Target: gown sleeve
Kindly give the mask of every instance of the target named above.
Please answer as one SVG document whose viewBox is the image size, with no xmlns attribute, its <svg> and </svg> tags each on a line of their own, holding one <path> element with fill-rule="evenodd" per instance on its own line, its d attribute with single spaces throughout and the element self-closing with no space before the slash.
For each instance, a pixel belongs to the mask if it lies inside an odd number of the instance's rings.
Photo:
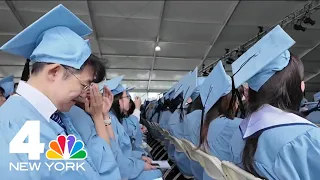
<svg viewBox="0 0 320 180">
<path fill-rule="evenodd" d="M 126 178 L 133 179 L 139 176 L 141 172 L 145 171 L 144 170 L 144 166 L 145 162 L 136 158 L 132 157 L 128 157 L 123 154 L 118 144 L 115 140 L 111 139 L 110 138 L 111 147 L 114 155 L 119 167 L 121 176 L 122 178 Z"/>
</svg>

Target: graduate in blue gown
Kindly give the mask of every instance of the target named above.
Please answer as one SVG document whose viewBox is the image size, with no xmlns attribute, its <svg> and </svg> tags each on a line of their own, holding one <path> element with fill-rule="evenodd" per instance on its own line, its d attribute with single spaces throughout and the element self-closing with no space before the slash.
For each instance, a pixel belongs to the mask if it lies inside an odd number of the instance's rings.
<svg viewBox="0 0 320 180">
<path fill-rule="evenodd" d="M 185 133 L 184 130 L 186 122 L 186 120 L 185 122 L 187 110 L 187 109 L 191 108 L 186 105 L 189 97 L 191 96 L 193 92 L 196 93 L 196 87 L 203 83 L 204 79 L 203 77 L 197 77 L 198 72 L 198 68 L 196 67 L 195 69 L 190 75 L 183 83 L 182 91 L 183 95 L 183 100 L 180 105 L 180 108 L 179 108 L 174 112 L 170 118 L 168 125 L 170 134 L 178 138 L 179 139 L 184 138 Z M 177 162 L 178 167 L 182 173 L 189 176 L 193 175 L 190 163 L 190 161 L 186 155 L 184 154 L 186 153 L 174 151 L 174 157 L 176 164 Z M 182 105 L 184 105 L 183 108 L 182 107 L 181 109 Z M 203 178 L 198 178 L 198 179 L 202 179 Z M 202 173 L 201 176 L 202 177 Z"/>
<path fill-rule="evenodd" d="M 130 98 L 130 106 L 129 110 L 126 114 L 126 116 L 122 122 L 122 124 L 126 132 L 129 136 L 131 140 L 133 148 L 133 150 L 142 151 L 143 151 L 141 148 L 142 144 L 142 140 L 143 136 L 140 124 L 139 122 L 140 118 L 140 110 L 139 106 L 141 106 L 141 103 L 140 98 L 136 97 L 136 101 L 138 102 L 133 102 Z M 136 109 L 136 105 L 137 103 L 137 107 Z M 140 100 L 140 104 L 139 102 Z"/>
<path fill-rule="evenodd" d="M 121 80 L 117 82 L 104 83 L 111 91 L 114 96 L 114 100 L 109 114 L 111 122 L 107 127 L 111 127 L 114 133 L 114 138 L 111 138 L 110 141 L 112 150 L 120 170 L 121 178 L 125 179 L 144 180 L 155 179 L 161 177 L 162 175 L 161 171 L 156 169 L 157 168 L 151 165 L 151 159 L 145 156 L 143 152 L 139 151 L 133 151 L 130 139 L 123 126 L 122 123 L 125 111 L 128 111 L 129 107 L 129 99 L 130 97 L 127 92 L 131 89 L 126 89 L 120 84 L 119 84 Z"/>
<path fill-rule="evenodd" d="M 198 94 L 194 93 L 192 97 L 192 103 L 190 104 L 185 116 L 184 121 L 184 139 L 185 139 L 191 142 L 196 146 L 199 146 L 200 134 L 200 128 L 202 112 L 203 107 L 199 93 Z M 192 173 L 194 176 L 196 180 L 202 180 L 203 178 L 203 169 L 201 165 L 197 162 L 192 160 L 190 160 L 190 166 Z"/>
<path fill-rule="evenodd" d="M 294 40 L 279 26 L 277 26 L 263 37 L 232 64 L 232 68 L 235 85 L 240 84 L 247 81 L 249 86 L 248 111 L 248 115 L 242 122 L 240 126 L 242 135 L 246 142 L 243 152 L 243 163 L 244 169 L 258 176 L 268 179 L 281 180 L 285 179 L 300 180 L 309 180 L 318 179 L 320 170 L 319 162 L 320 154 L 320 129 L 309 121 L 297 115 L 303 95 L 304 87 L 303 76 L 303 65 L 301 60 L 291 54 L 288 49 L 294 45 Z"/>
<path fill-rule="evenodd" d="M 229 103 L 232 102 L 239 102 L 238 98 L 232 91 L 232 82 L 231 77 L 227 75 L 224 69 L 223 65 L 220 60 L 200 87 L 200 94 L 203 106 L 204 106 L 203 111 L 204 114 L 203 119 L 203 126 L 199 125 L 202 129 L 200 135 L 200 147 L 204 149 L 207 153 L 218 158 L 219 159 L 233 162 L 235 159 L 240 161 L 235 163 L 240 163 L 241 161 L 241 157 L 233 157 L 235 156 L 232 150 L 230 142 L 236 131 L 239 131 L 239 127 L 241 120 L 240 118 L 235 118 L 237 110 L 237 106 L 236 103 Z M 211 179 L 205 171 L 202 179 Z M 245 144 L 240 139 L 239 141 L 234 143 Z M 237 101 L 231 101 L 234 97 Z M 243 96 L 240 96 L 240 101 Z M 240 95 L 243 93 L 239 93 Z"/>
<path fill-rule="evenodd" d="M 0 80 L 0 108 L 4 102 L 5 102 L 7 98 L 14 93 L 14 79 L 12 75 L 10 76 L 8 76 Z"/>
<path fill-rule="evenodd" d="M 102 179 L 121 179 L 119 169 L 116 161 L 113 155 L 113 152 L 110 147 L 110 138 L 106 130 L 104 121 L 105 117 L 104 112 L 109 112 L 112 101 L 112 99 L 106 97 L 112 95 L 109 89 L 104 88 L 103 97 L 100 93 L 98 87 L 89 92 L 90 100 L 86 101 L 78 101 L 77 106 L 76 105 L 71 108 L 69 112 L 64 113 L 70 118 L 72 123 L 81 136 L 94 163 Z M 110 102 L 103 101 L 103 99 L 104 99 Z M 91 107 L 92 109 L 88 108 Z"/>
<path fill-rule="evenodd" d="M 29 59 L 33 64 L 30 78 L 27 82 L 20 81 L 15 95 L 11 96 L 0 109 L 0 146 L 1 150 L 0 157 L 0 172 L 2 172 L 1 179 L 12 180 L 22 179 L 27 180 L 63 180 L 76 179 L 83 180 L 100 179 L 100 176 L 95 166 L 89 153 L 85 159 L 76 161 L 78 163 L 83 163 L 83 169 L 78 169 L 78 171 L 68 170 L 49 169 L 44 163 L 60 162 L 64 164 L 66 162 L 76 162 L 69 159 L 64 155 L 53 161 L 46 158 L 46 152 L 50 149 L 49 142 L 56 140 L 58 135 L 73 135 L 77 140 L 82 141 L 81 137 L 73 126 L 69 118 L 60 111 L 67 111 L 74 105 L 77 98 L 82 95 L 84 91 L 90 87 L 91 82 L 95 81 L 94 77 L 98 74 L 100 69 L 94 67 L 104 67 L 101 62 L 91 58 L 91 50 L 87 41 L 82 38 L 93 31 L 78 18 L 62 5 L 59 5 L 53 9 L 21 32 L 0 48 L 3 51 Z M 19 162 L 41 163 L 39 170 L 29 171 L 9 171 L 9 163 L 15 164 Z M 22 138 L 21 143 L 32 145 L 32 152 L 36 154 L 31 156 L 31 149 L 26 146 L 22 147 L 10 144 L 15 137 Z M 41 134 L 34 134 L 34 137 L 30 136 L 26 137 L 17 136 L 25 127 L 29 134 L 38 132 Z M 27 126 L 34 122 L 34 126 L 28 129 Z M 86 150 L 86 145 L 82 148 Z M 69 149 L 64 149 L 64 153 Z M 39 140 L 38 144 L 34 143 Z M 34 144 L 30 144 L 32 140 Z"/>
</svg>

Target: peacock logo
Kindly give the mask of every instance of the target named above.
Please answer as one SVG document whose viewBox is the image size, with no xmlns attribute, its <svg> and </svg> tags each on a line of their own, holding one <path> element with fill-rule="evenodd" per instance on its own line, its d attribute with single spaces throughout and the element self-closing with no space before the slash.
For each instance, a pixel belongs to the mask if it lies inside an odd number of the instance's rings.
<svg viewBox="0 0 320 180">
<path fill-rule="evenodd" d="M 86 158 L 87 157 L 87 153 L 84 149 L 84 144 L 81 140 L 76 140 L 76 137 L 73 135 L 69 135 L 67 136 L 63 135 L 59 135 L 56 140 L 52 140 L 49 144 L 49 150 L 47 150 L 46 155 L 47 159 L 54 160 L 82 160 Z"/>
</svg>

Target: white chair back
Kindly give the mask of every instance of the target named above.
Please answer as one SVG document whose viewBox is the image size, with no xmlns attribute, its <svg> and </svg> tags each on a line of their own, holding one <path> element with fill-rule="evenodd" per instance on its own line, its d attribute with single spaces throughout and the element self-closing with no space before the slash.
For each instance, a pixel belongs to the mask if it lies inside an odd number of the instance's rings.
<svg viewBox="0 0 320 180">
<path fill-rule="evenodd" d="M 260 180 L 262 179 L 258 178 L 251 174 L 240 168 L 234 164 L 230 162 L 226 161 L 222 161 L 222 168 L 223 170 L 226 175 L 227 180 Z"/>
<path fill-rule="evenodd" d="M 175 148 L 175 151 L 179 152 L 183 152 L 186 153 L 186 152 L 183 146 L 181 141 L 175 137 L 171 135 L 169 135 L 169 139 L 172 144 L 174 144 Z"/>
<path fill-rule="evenodd" d="M 194 152 L 197 159 L 197 160 L 204 169 L 208 175 L 210 177 L 217 180 L 225 180 L 226 178 L 221 166 L 221 161 L 217 158 L 206 153 L 200 150 L 197 150 Z"/>
<path fill-rule="evenodd" d="M 185 139 L 181 139 L 182 144 L 184 147 L 186 151 L 188 158 L 194 161 L 197 161 L 197 158 L 194 152 L 197 150 L 197 147 L 191 142 Z"/>
</svg>

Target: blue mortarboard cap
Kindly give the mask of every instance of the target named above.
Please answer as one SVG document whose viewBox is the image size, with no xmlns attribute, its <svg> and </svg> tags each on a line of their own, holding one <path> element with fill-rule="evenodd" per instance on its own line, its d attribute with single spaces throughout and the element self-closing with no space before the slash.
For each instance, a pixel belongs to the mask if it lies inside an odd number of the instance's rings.
<svg viewBox="0 0 320 180">
<path fill-rule="evenodd" d="M 112 94 L 115 95 L 119 94 L 125 91 L 127 91 L 127 92 L 135 88 L 125 88 L 123 85 L 119 84 L 115 89 L 111 90 Z"/>
<path fill-rule="evenodd" d="M 10 76 L 8 76 L 0 80 L 0 88 L 1 86 L 4 90 L 5 91 L 4 96 L 7 97 L 11 95 L 14 91 L 14 78 L 11 74 Z"/>
<path fill-rule="evenodd" d="M 187 99 L 189 98 L 192 93 L 196 88 L 198 84 L 198 78 L 197 76 L 198 72 L 198 68 L 197 66 L 194 70 L 188 77 L 185 81 L 186 85 L 183 86 L 183 97 L 184 101 L 183 104 L 186 104 L 187 103 Z"/>
<path fill-rule="evenodd" d="M 165 99 L 169 99 L 171 94 L 175 92 L 175 87 L 176 87 L 178 83 L 175 83 L 168 91 L 163 94 L 163 98 Z"/>
<path fill-rule="evenodd" d="M 106 80 L 100 83 L 99 84 L 99 90 L 102 91 L 103 91 L 103 87 L 105 86 L 109 87 L 107 88 L 112 91 L 112 90 L 116 89 L 122 80 L 124 76 L 120 76 L 116 77 L 107 81 Z"/>
<path fill-rule="evenodd" d="M 215 67 L 204 81 L 202 85 L 200 87 L 200 94 L 205 113 L 207 113 L 212 106 L 223 96 L 229 93 L 232 89 L 232 85 L 231 76 L 227 75 L 224 69 L 223 65 L 221 61 L 219 61 Z"/>
<path fill-rule="evenodd" d="M 279 25 L 278 25 L 255 44 L 240 57 L 232 64 L 232 69 L 234 76 L 235 87 L 237 88 L 242 84 L 247 81 L 250 88 L 255 91 L 258 91 L 261 87 L 276 71 L 280 71 L 289 64 L 290 57 L 290 52 L 287 50 L 296 43 Z"/>
<path fill-rule="evenodd" d="M 190 96 L 193 102 L 200 94 L 200 88 L 206 78 L 204 77 L 198 77 L 197 80 L 197 86 L 195 90 L 193 90 L 192 94 Z"/>
<path fill-rule="evenodd" d="M 0 48 L 1 50 L 15 55 L 22 56 L 32 61 L 39 62 L 56 63 L 69 66 L 74 68 L 79 69 L 92 53 L 87 41 L 86 42 L 82 37 L 91 33 L 92 31 L 89 27 L 70 11 L 61 4 L 54 8 L 14 37 Z"/>
<path fill-rule="evenodd" d="M 188 73 L 182 77 L 175 88 L 175 93 L 173 97 L 174 98 L 175 98 L 184 91 L 186 86 L 188 86 L 189 83 L 188 82 L 189 77 L 191 74 L 191 72 Z"/>
<path fill-rule="evenodd" d="M 320 99 L 320 92 L 319 92 L 315 94 L 314 95 L 314 101 L 319 101 Z"/>
</svg>

